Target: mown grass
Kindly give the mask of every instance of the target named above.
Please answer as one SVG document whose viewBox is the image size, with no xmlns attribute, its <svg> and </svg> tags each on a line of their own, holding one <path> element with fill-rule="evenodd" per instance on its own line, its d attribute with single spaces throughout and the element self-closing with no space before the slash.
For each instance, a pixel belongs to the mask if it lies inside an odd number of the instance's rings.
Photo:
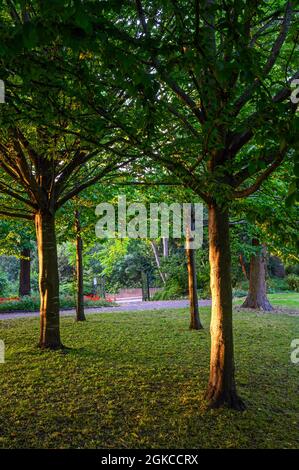
<svg viewBox="0 0 299 470">
<path fill-rule="evenodd" d="M 287 292 L 285 293 L 281 293 L 269 294 L 269 299 L 273 306 L 277 306 L 281 307 L 292 308 L 299 310 L 299 293 L 293 292 Z"/>
<path fill-rule="evenodd" d="M 271 304 L 275 307 L 282 307 L 292 309 L 297 309 L 299 312 L 299 293 L 295 292 L 280 292 L 282 293 L 278 293 L 268 294 L 268 298 Z M 241 304 L 244 302 L 245 298 L 246 297 L 242 298 L 235 299 L 234 303 L 237 304 Z"/>
<path fill-rule="evenodd" d="M 70 318 L 61 318 L 63 342 L 72 349 L 67 352 L 42 352 L 35 346 L 38 338 L 38 319 L 25 319 L 0 322 L 0 337 L 6 343 L 6 364 L 0 364 L 1 409 L 0 414 L 0 447 L 5 448 L 248 448 L 297 448 L 299 443 L 299 402 L 298 398 L 299 366 L 290 362 L 290 342 L 299 336 L 299 317 L 243 312 L 234 314 L 236 373 L 239 392 L 247 404 L 247 411 L 241 413 L 226 409 L 207 411 L 203 396 L 208 378 L 210 338 L 209 333 L 209 309 L 202 309 L 202 318 L 205 329 L 199 332 L 188 330 L 188 311 L 182 310 L 168 310 L 90 315 L 86 323 L 76 323 Z"/>
</svg>

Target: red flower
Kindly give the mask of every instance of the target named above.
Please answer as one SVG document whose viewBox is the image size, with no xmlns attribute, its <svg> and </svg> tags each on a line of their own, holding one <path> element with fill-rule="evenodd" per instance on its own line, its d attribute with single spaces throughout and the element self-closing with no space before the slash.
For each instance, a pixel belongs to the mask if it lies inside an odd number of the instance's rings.
<svg viewBox="0 0 299 470">
<path fill-rule="evenodd" d="M 94 294 L 86 294 L 85 297 L 87 300 L 92 301 L 96 301 L 101 300 L 99 296 Z"/>
<path fill-rule="evenodd" d="M 8 298 L 0 298 L 0 302 L 16 301 L 19 301 L 20 300 L 19 297 L 10 297 Z"/>
</svg>

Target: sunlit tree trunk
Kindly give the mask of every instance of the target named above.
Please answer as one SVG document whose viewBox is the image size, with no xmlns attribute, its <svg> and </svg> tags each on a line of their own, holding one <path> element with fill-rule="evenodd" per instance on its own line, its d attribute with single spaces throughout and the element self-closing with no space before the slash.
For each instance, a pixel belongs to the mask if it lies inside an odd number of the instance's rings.
<svg viewBox="0 0 299 470">
<path fill-rule="evenodd" d="M 246 299 L 242 306 L 244 308 L 260 309 L 262 310 L 269 311 L 274 310 L 270 303 L 267 297 L 266 288 L 266 247 L 262 245 L 260 253 L 257 253 L 251 256 L 250 266 L 250 270 L 249 291 Z M 252 245 L 258 247 L 259 245 L 259 240 L 253 238 Z"/>
<path fill-rule="evenodd" d="M 211 339 L 210 377 L 206 397 L 210 407 L 217 407 L 224 405 L 237 409 L 244 409 L 244 405 L 240 398 L 237 396 L 234 372 L 234 357 L 232 315 L 231 261 L 229 234 L 229 219 L 228 210 L 223 210 L 215 204 L 209 204 L 209 249 L 210 271 L 210 279 L 212 298 Z"/>
<path fill-rule="evenodd" d="M 25 296 L 29 296 L 31 292 L 31 284 L 30 279 L 31 269 L 30 252 L 30 248 L 22 248 L 21 253 L 20 264 L 19 287 L 19 296 L 21 297 Z"/>
<path fill-rule="evenodd" d="M 55 216 L 48 211 L 39 211 L 35 216 L 35 220 L 39 265 L 39 278 L 40 304 L 40 340 L 39 344 L 41 348 L 57 349 L 63 347 L 60 339 L 59 316 L 59 278 L 58 273 L 57 250 L 55 227 Z"/>
<path fill-rule="evenodd" d="M 78 209 L 75 212 L 75 221 L 76 243 L 76 282 L 77 286 L 76 293 L 76 321 L 86 321 L 84 310 L 84 298 L 83 275 L 83 242 L 81 233 L 80 215 Z"/>
</svg>

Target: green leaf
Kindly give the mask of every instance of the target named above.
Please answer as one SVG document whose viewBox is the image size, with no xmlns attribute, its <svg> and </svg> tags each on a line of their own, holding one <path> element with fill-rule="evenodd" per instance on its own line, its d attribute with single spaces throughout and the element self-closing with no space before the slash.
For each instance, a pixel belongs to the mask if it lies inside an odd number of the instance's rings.
<svg viewBox="0 0 299 470">
<path fill-rule="evenodd" d="M 23 33 L 23 41 L 25 48 L 30 49 L 31 49 L 37 45 L 39 40 L 37 27 L 34 25 L 30 23 L 26 23 L 24 26 Z"/>
</svg>

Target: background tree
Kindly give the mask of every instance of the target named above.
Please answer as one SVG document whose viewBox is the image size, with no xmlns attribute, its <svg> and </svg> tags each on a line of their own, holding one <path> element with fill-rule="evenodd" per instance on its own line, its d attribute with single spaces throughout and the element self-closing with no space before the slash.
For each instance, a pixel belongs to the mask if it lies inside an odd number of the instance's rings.
<svg viewBox="0 0 299 470">
<path fill-rule="evenodd" d="M 242 305 L 243 308 L 247 308 L 260 309 L 267 311 L 274 310 L 270 303 L 267 297 L 266 290 L 266 269 L 267 261 L 266 263 L 267 252 L 265 244 L 261 246 L 258 239 L 254 238 L 252 241 L 252 245 L 256 248 L 255 254 L 251 254 L 250 265 L 249 291 L 246 299 Z"/>
<path fill-rule="evenodd" d="M 245 201 L 241 201 L 236 205 L 235 209 L 246 224 L 242 226 L 246 232 L 247 244 L 251 239 L 255 247 L 253 250 L 247 249 L 247 258 L 250 259 L 249 274 L 250 279 L 248 295 L 243 307 L 252 308 L 260 308 L 266 310 L 271 310 L 272 308 L 267 298 L 266 291 L 266 267 L 267 259 L 266 252 L 267 250 L 285 259 L 296 256 L 297 250 L 297 235 L 299 215 L 298 212 L 298 205 L 289 206 L 283 202 L 287 200 L 289 189 L 289 179 L 288 175 L 292 173 L 293 167 L 286 162 L 263 186 L 260 190 Z"/>
</svg>

